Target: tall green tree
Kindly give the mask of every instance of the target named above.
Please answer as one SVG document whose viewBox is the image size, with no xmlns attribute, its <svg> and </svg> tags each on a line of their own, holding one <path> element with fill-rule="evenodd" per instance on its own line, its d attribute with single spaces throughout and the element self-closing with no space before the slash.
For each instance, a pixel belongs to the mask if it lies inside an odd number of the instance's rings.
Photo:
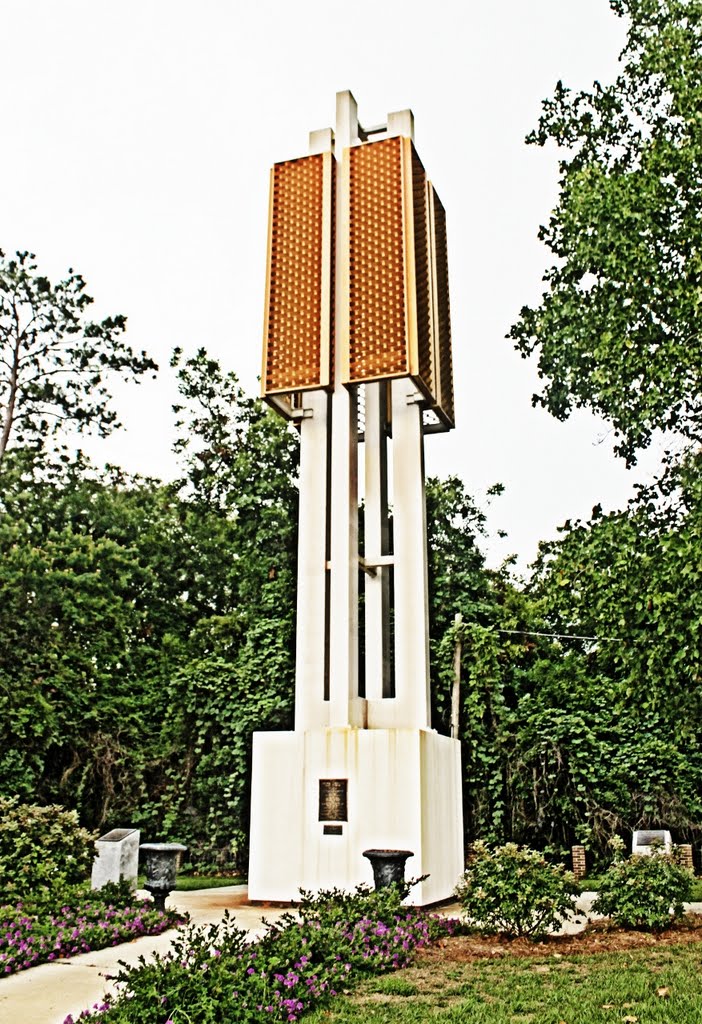
<svg viewBox="0 0 702 1024">
<path fill-rule="evenodd" d="M 542 146 L 553 141 L 561 148 L 559 203 L 539 235 L 556 258 L 545 277 L 547 288 L 538 306 L 525 308 L 509 334 L 524 357 L 536 354 L 543 388 L 533 399 L 562 420 L 576 407 L 588 406 L 612 422 L 618 437 L 618 452 L 631 462 L 657 429 L 676 431 L 691 442 L 702 442 L 702 342 L 699 323 L 702 307 L 702 95 L 702 0 L 609 0 L 614 13 L 629 23 L 619 76 L 609 86 L 595 82 L 590 91 L 573 92 L 559 82 L 553 97 L 545 102 L 539 125 L 526 141 Z"/>
<path fill-rule="evenodd" d="M 537 355 L 543 390 L 533 399 L 562 420 L 577 406 L 588 406 L 614 424 L 620 453 L 632 464 L 657 430 L 676 432 L 683 440 L 684 456 L 668 460 L 659 482 L 640 491 L 625 510 L 605 516 L 598 505 L 589 523 L 565 524 L 559 541 L 543 546 L 528 596 L 542 617 L 542 630 L 559 636 L 528 673 L 516 707 L 515 739 L 510 756 L 533 786 L 515 790 L 512 802 L 543 838 L 550 818 L 554 842 L 574 834 L 597 850 L 612 831 L 651 825 L 671 827 L 688 838 L 699 840 L 701 762 L 698 741 L 701 615 L 697 566 L 702 565 L 699 520 L 699 444 L 702 439 L 702 345 L 699 328 L 702 292 L 702 3 L 698 0 L 610 0 L 614 13 L 629 23 L 616 81 L 575 94 L 559 83 L 528 143 L 556 143 L 561 150 L 559 203 L 540 235 L 555 257 L 540 304 L 524 308 L 510 335 L 523 356 Z"/>
<path fill-rule="evenodd" d="M 429 478 L 426 484 L 428 561 L 429 573 L 429 629 L 431 644 L 432 696 L 432 721 L 438 730 L 448 735 L 450 726 L 454 647 L 459 637 L 454 627 L 456 614 L 464 619 L 463 634 L 469 624 L 484 625 L 490 623 L 493 604 L 488 575 L 484 568 L 484 558 L 478 542 L 485 532 L 485 514 L 467 493 L 461 480 L 453 475 L 446 479 Z"/>
<path fill-rule="evenodd" d="M 110 814 L 130 813 L 143 791 L 143 761 L 148 745 L 144 741 L 149 714 L 159 714 L 159 688 L 153 682 L 165 630 L 188 634 L 180 592 L 173 593 L 171 581 L 177 578 L 177 554 L 166 546 L 178 533 L 172 504 L 153 482 L 118 479 L 98 473 L 79 457 L 74 461 L 14 448 L 0 466 L 0 785 L 3 791 L 76 806 L 90 826 L 101 826 Z"/>
<path fill-rule="evenodd" d="M 480 543 L 485 533 L 486 517 L 455 476 L 442 480 L 427 480 L 427 514 L 430 588 L 429 593 L 432 685 L 432 723 L 440 731 L 448 734 L 456 672 L 456 652 L 460 646 L 459 738 L 462 744 L 462 766 L 464 782 L 464 823 L 467 837 L 500 840 L 532 838 L 531 817 L 515 793 L 521 784 L 519 767 L 515 765 L 514 748 L 520 721 L 515 711 L 539 647 L 524 630 L 541 629 L 531 602 L 512 584 L 507 565 L 498 570 L 487 570 Z M 501 484 L 490 489 L 489 497 L 502 493 Z"/>
<path fill-rule="evenodd" d="M 677 838 L 697 843 L 700 837 L 702 762 L 699 738 L 702 616 L 700 570 L 702 489 L 699 457 L 692 456 L 673 466 L 657 484 L 641 489 L 625 511 L 604 515 L 598 506 L 590 523 L 565 524 L 558 540 L 542 546 L 531 584 L 519 589 L 504 570 L 486 571 L 477 543 L 484 520 L 457 480 L 428 482 L 432 631 L 432 684 L 434 724 L 447 732 L 456 643 L 461 645 L 460 734 L 464 777 L 464 815 L 467 837 L 525 842 L 562 857 L 574 842 L 585 842 L 593 857 L 604 858 L 613 831 L 628 835 L 635 827 L 672 827 Z M 453 623 L 454 611 L 462 611 L 463 622 Z"/>
<path fill-rule="evenodd" d="M 55 284 L 39 272 L 33 253 L 21 252 L 8 259 L 0 250 L 0 462 L 11 442 L 21 446 L 44 444 L 47 438 L 66 430 L 97 430 L 103 437 L 119 424 L 112 406 L 110 386 L 114 376 L 137 381 L 145 374 L 156 370 L 157 366 L 145 352 L 135 353 L 122 337 L 127 319 L 120 314 L 95 322 L 86 318 L 86 312 L 93 300 L 86 292 L 84 278 L 70 269 L 65 279 Z"/>
<path fill-rule="evenodd" d="M 193 546 L 187 556 L 189 582 L 197 596 L 202 616 L 186 640 L 171 645 L 167 688 L 168 704 L 162 732 L 162 747 L 166 753 L 157 780 L 163 828 L 171 835 L 179 834 L 199 860 L 210 858 L 216 850 L 228 850 L 242 863 L 246 853 L 249 814 L 251 739 L 253 731 L 289 727 L 292 723 L 294 684 L 294 601 L 296 566 L 297 478 L 298 450 L 297 435 L 259 401 L 245 395 L 235 375 L 225 370 L 202 349 L 189 358 L 174 352 L 181 398 L 176 408 L 179 432 L 175 447 L 181 455 L 183 475 L 174 485 Z"/>
<path fill-rule="evenodd" d="M 197 855 L 208 847 L 245 849 L 252 730 L 287 726 L 292 712 L 294 648 L 294 602 L 297 441 L 259 401 L 245 397 L 235 378 L 201 351 L 189 359 L 178 358 L 180 437 L 183 477 L 171 484 L 131 477 L 117 469 L 97 470 L 79 454 L 13 447 L 0 465 L 0 791 L 74 806 L 91 828 L 118 821 L 141 825 L 151 838 L 184 837 Z"/>
<path fill-rule="evenodd" d="M 558 675 L 551 670 L 540 691 L 552 707 L 551 718 L 570 714 L 569 729 L 557 745 L 561 755 L 558 789 L 571 791 L 572 817 L 582 837 L 599 844 L 610 831 L 652 826 L 672 828 L 698 843 L 702 810 L 702 751 L 697 724 L 702 713 L 702 559 L 702 475 L 699 455 L 692 455 L 670 469 L 659 483 L 641 490 L 625 511 L 604 515 L 597 508 L 590 523 L 567 525 L 559 541 L 543 546 L 532 587 L 548 629 L 566 636 L 561 642 L 563 663 L 573 666 L 568 685 L 554 690 Z M 579 788 L 572 785 L 577 751 Z M 573 728 L 573 714 L 584 715 L 583 725 Z M 549 736 L 548 726 L 541 725 L 541 737 Z M 571 636 L 595 638 L 590 640 L 567 639 Z M 556 777 L 554 757 L 550 773 Z"/>
</svg>

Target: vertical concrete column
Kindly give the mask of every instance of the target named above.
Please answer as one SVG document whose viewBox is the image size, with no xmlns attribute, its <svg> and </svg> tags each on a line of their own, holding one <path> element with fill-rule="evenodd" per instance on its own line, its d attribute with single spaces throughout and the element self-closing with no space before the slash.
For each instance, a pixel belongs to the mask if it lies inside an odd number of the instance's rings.
<svg viewBox="0 0 702 1024">
<path fill-rule="evenodd" d="M 357 699 L 358 689 L 358 497 L 356 432 L 357 428 L 356 396 L 340 386 L 332 397 L 333 412 L 331 458 L 331 488 L 330 573 L 329 672 L 330 726 L 341 727 L 361 723 L 353 720 L 352 702 Z"/>
<path fill-rule="evenodd" d="M 387 137 L 391 137 L 400 135 L 408 137 L 414 141 L 414 117 L 410 108 L 405 110 L 389 113 L 387 117 Z"/>
<path fill-rule="evenodd" d="M 342 385 L 342 353 L 348 345 L 348 276 L 344 269 L 349 236 L 349 183 L 341 169 L 336 176 L 336 211 L 335 348 L 334 384 L 332 399 L 330 507 L 330 645 L 329 678 L 330 693 L 329 724 L 334 727 L 364 724 L 364 710 L 358 698 L 358 451 L 357 393 Z M 337 93 L 335 143 L 335 155 L 339 169 L 344 149 L 358 140 L 357 104 L 350 92 Z"/>
<path fill-rule="evenodd" d="M 388 553 L 388 500 L 387 447 L 385 434 L 386 412 L 386 383 L 366 384 L 365 391 L 364 463 L 364 556 L 371 567 L 378 558 Z M 365 630 L 365 674 L 367 699 L 379 699 L 389 696 L 391 683 L 389 644 L 389 567 L 378 565 L 366 573 L 364 610 Z"/>
<path fill-rule="evenodd" d="M 430 728 L 428 610 L 428 581 L 423 441 L 421 412 L 415 387 L 408 378 L 392 381 L 393 487 L 392 496 L 395 580 L 394 595 L 395 621 L 395 682 L 398 711 L 404 727 Z"/>
<path fill-rule="evenodd" d="M 298 571 L 297 580 L 295 730 L 302 731 L 328 725 L 329 709 L 325 696 L 327 629 L 328 487 L 330 424 L 329 396 L 325 391 L 306 393 L 303 400 L 304 416 L 300 424 L 300 459 L 298 533 Z M 309 132 L 309 154 L 325 153 L 333 148 L 334 136 L 331 128 Z"/>
<path fill-rule="evenodd" d="M 300 425 L 300 468 L 299 491 L 296 649 L 295 730 L 305 730 L 328 725 L 328 705 L 324 699 L 326 636 L 326 610 L 328 411 L 329 397 L 324 391 L 308 393 L 304 398 L 305 416 Z"/>
</svg>

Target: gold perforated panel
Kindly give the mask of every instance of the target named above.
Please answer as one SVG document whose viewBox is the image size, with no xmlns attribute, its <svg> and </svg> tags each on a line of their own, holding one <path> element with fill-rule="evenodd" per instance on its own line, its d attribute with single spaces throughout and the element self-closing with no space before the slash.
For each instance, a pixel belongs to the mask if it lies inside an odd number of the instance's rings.
<svg viewBox="0 0 702 1024">
<path fill-rule="evenodd" d="M 333 191 L 331 153 L 326 153 L 276 164 L 271 173 L 271 190 L 262 384 L 264 395 L 328 386 L 330 382 L 332 215 Z"/>
<path fill-rule="evenodd" d="M 413 146 L 411 152 L 413 230 L 414 256 L 417 346 L 417 371 L 415 379 L 429 399 L 435 394 L 434 365 L 432 343 L 431 307 L 432 297 L 430 255 L 430 244 L 427 201 L 427 180 L 425 170 Z"/>
<path fill-rule="evenodd" d="M 437 384 L 435 395 L 438 413 L 449 428 L 455 426 L 451 333 L 449 293 L 448 256 L 445 210 L 432 185 L 428 185 L 433 260 L 432 274 L 433 288 L 433 315 L 432 320 L 434 361 Z"/>
<path fill-rule="evenodd" d="M 345 155 L 349 184 L 348 317 L 349 322 L 348 355 L 344 377 L 345 384 L 404 376 L 411 376 L 430 404 L 435 405 L 436 376 L 434 362 L 432 320 L 432 266 L 426 172 L 410 140 L 396 137 L 349 149 Z"/>
<path fill-rule="evenodd" d="M 345 384 L 405 375 L 410 371 L 407 331 L 405 267 L 405 239 L 403 193 L 402 138 L 394 138 L 352 148 L 344 154 L 348 162 L 349 192 L 348 309 L 349 348 Z"/>
<path fill-rule="evenodd" d="M 412 378 L 435 416 L 433 429 L 450 429 L 454 422 L 454 408 L 445 212 L 409 139 L 396 137 L 349 148 L 345 153 L 341 196 L 348 209 L 340 221 L 342 304 L 339 328 L 342 336 L 342 382 L 348 384 L 407 376 Z M 277 164 L 271 174 L 271 190 L 262 393 L 286 416 L 294 416 L 303 390 L 331 386 L 333 360 L 334 226 L 335 210 L 332 154 L 328 153 Z"/>
</svg>

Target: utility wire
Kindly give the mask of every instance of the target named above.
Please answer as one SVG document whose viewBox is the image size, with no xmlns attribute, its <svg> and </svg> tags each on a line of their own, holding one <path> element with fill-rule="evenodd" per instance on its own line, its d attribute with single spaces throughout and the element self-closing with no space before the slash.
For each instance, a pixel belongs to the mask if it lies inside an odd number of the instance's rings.
<svg viewBox="0 0 702 1024">
<path fill-rule="evenodd" d="M 550 633 L 527 630 L 514 630 L 498 629 L 497 631 L 504 634 L 535 636 L 557 639 L 569 639 L 599 642 L 597 641 L 618 642 L 623 643 L 625 639 L 614 637 L 582 636 L 570 634 Z"/>
</svg>

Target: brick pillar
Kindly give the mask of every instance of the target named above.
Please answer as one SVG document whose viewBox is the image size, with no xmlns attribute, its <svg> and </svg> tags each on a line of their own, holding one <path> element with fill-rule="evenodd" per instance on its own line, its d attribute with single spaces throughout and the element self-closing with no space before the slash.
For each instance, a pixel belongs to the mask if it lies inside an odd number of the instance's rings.
<svg viewBox="0 0 702 1024">
<path fill-rule="evenodd" d="M 576 880 L 580 880 L 586 876 L 586 854 L 585 847 L 581 845 L 574 845 L 572 848 L 572 870 Z"/>
<path fill-rule="evenodd" d="M 681 866 L 689 870 L 694 873 L 693 854 L 692 845 L 688 844 L 680 844 L 678 847 Z"/>
</svg>

